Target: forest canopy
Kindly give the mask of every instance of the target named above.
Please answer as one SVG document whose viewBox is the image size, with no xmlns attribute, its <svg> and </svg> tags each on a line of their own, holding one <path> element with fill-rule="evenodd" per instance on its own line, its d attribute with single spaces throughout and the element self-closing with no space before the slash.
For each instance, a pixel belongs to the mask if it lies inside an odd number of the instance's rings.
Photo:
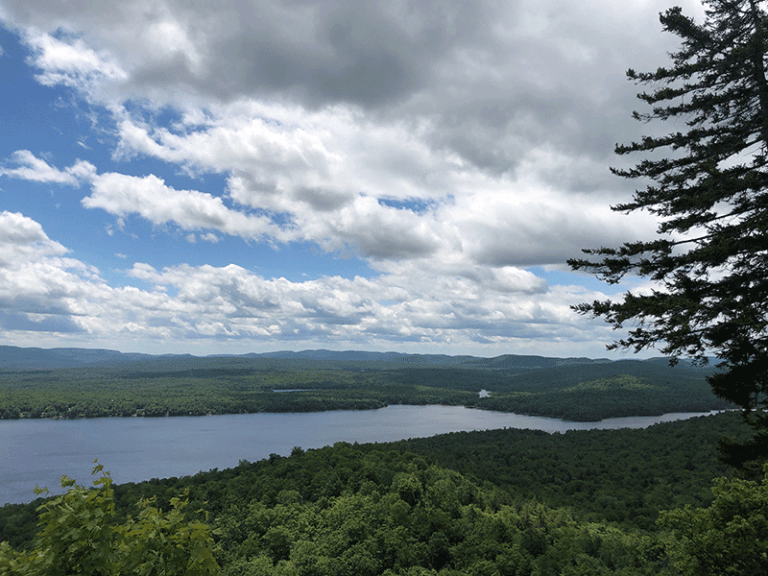
<svg viewBox="0 0 768 576">
<path fill-rule="evenodd" d="M 16 541 L 0 545 L 0 575 L 84 573 L 81 566 L 112 566 L 99 573 L 196 574 L 247 575 L 456 576 L 460 574 L 539 575 L 648 575 L 719 574 L 725 560 L 732 559 L 748 573 L 765 573 L 768 503 L 768 479 L 762 483 L 722 478 L 710 492 L 711 478 L 724 471 L 716 456 L 715 439 L 720 432 L 741 433 L 743 425 L 731 413 L 637 430 L 596 431 L 549 435 L 516 430 L 456 434 L 390 444 L 351 445 L 343 443 L 317 450 L 294 449 L 289 457 L 272 456 L 256 463 L 242 462 L 236 468 L 184 477 L 115 486 L 102 474 L 91 491 L 71 483 L 68 494 L 32 504 L 0 507 L 0 527 L 8 527 Z M 667 508 L 660 523 L 642 521 L 638 506 L 658 512 Z M 640 480 L 630 491 L 616 489 L 616 479 L 634 474 Z M 712 537 L 722 528 L 726 534 L 747 534 L 749 538 Z M 34 532 L 34 507 L 40 515 L 36 536 Z M 712 562 L 702 549 L 718 551 Z M 527 474 L 534 474 L 539 480 L 531 484 Z M 597 489 L 584 498 L 586 486 Z M 656 464 L 647 454 L 656 453 Z"/>
<path fill-rule="evenodd" d="M 445 359 L 409 367 L 390 362 L 358 362 L 308 363 L 297 359 L 187 358 L 183 361 L 158 358 L 151 362 L 31 371 L 24 370 L 0 372 L 0 419 L 33 418 L 89 418 L 93 417 L 170 416 L 272 412 L 301 412 L 346 409 L 374 409 L 395 404 L 442 404 L 585 421 L 633 415 L 657 415 L 670 412 L 702 412 L 733 407 L 713 394 L 705 379 L 713 370 L 682 363 L 671 369 L 663 359 L 609 361 L 569 360 L 510 356 L 493 359 Z"/>
</svg>

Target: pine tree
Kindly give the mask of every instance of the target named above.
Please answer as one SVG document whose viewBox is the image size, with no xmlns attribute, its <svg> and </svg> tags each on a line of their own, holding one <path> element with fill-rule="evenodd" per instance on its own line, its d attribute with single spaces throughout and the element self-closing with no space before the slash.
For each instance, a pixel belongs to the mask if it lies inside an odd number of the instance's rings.
<svg viewBox="0 0 768 576">
<path fill-rule="evenodd" d="M 766 3 L 755 0 L 704 0 L 707 14 L 702 25 L 683 14 L 679 7 L 671 8 L 659 16 L 664 30 L 681 38 L 681 49 L 671 54 L 671 65 L 652 72 L 627 71 L 628 78 L 650 89 L 637 95 L 651 110 L 632 115 L 643 122 L 672 120 L 672 126 L 683 130 L 643 137 L 640 141 L 615 147 L 619 155 L 639 153 L 646 157 L 630 169 L 611 169 L 617 176 L 639 180 L 644 188 L 636 191 L 631 201 L 612 207 L 624 213 L 645 209 L 661 219 L 656 240 L 627 242 L 622 247 L 585 250 L 592 258 L 569 260 L 571 268 L 591 271 L 612 284 L 630 273 L 653 280 L 657 288 L 646 293 L 626 293 L 622 301 L 598 301 L 573 306 L 578 312 L 601 317 L 618 329 L 631 322 L 627 336 L 608 347 L 639 350 L 656 346 L 675 363 L 682 356 L 704 364 L 709 354 L 717 357 L 721 368 L 709 381 L 715 393 L 739 406 L 753 431 L 752 439 L 741 443 L 723 442 L 725 460 L 741 467 L 768 458 L 768 355 L 768 85 L 766 59 L 768 40 Z"/>
</svg>

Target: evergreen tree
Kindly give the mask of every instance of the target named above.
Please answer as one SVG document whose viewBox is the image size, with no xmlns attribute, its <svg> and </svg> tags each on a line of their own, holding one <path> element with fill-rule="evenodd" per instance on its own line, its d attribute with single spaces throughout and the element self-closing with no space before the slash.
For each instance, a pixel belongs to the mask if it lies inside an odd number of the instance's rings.
<svg viewBox="0 0 768 576">
<path fill-rule="evenodd" d="M 635 192 L 632 201 L 612 207 L 624 213 L 645 209 L 661 219 L 655 240 L 629 242 L 620 247 L 585 250 L 592 258 L 570 260 L 571 268 L 591 271 L 612 284 L 631 273 L 654 280 L 657 288 L 647 293 L 626 293 L 622 301 L 596 301 L 575 306 L 576 311 L 601 317 L 618 329 L 632 321 L 628 335 L 609 347 L 639 350 L 657 345 L 675 363 L 682 356 L 704 364 L 710 354 L 720 359 L 721 370 L 709 380 L 716 394 L 739 405 L 755 435 L 743 444 L 723 442 L 726 461 L 742 467 L 768 457 L 768 343 L 768 80 L 765 73 L 768 42 L 766 3 L 755 0 L 705 0 L 706 18 L 700 25 L 675 6 L 660 15 L 663 29 L 681 38 L 681 49 L 671 54 L 671 65 L 652 72 L 627 71 L 629 78 L 650 88 L 637 96 L 651 107 L 649 112 L 633 114 L 640 121 L 672 120 L 674 128 L 684 130 L 643 137 L 640 141 L 615 147 L 618 154 L 642 153 L 646 158 L 630 169 L 611 169 L 616 175 L 641 181 L 644 188 Z"/>
</svg>

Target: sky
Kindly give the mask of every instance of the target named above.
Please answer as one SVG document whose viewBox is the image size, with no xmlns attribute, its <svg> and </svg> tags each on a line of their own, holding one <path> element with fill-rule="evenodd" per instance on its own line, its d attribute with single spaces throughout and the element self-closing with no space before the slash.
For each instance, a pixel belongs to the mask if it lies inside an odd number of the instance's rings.
<svg viewBox="0 0 768 576">
<path fill-rule="evenodd" d="M 666 64 L 677 39 L 662 32 L 657 15 L 674 4 L 701 21 L 702 8 L 698 1 L 611 0 L 347 1 L 315 0 L 101 0 L 0 0 L 0 345 L 105 348 L 127 352 L 213 354 L 325 348 L 478 355 L 535 354 L 548 356 L 631 357 L 631 353 L 606 352 L 605 345 L 622 336 L 602 321 L 576 315 L 571 305 L 649 289 L 645 279 L 629 277 L 623 285 L 608 285 L 587 274 L 571 272 L 565 261 L 587 249 L 654 237 L 658 223 L 649 214 L 613 212 L 609 206 L 629 199 L 640 183 L 618 179 L 608 170 L 641 160 L 615 156 L 613 149 L 655 128 L 631 119 L 641 88 L 626 79 L 626 69 L 653 70 Z"/>
</svg>

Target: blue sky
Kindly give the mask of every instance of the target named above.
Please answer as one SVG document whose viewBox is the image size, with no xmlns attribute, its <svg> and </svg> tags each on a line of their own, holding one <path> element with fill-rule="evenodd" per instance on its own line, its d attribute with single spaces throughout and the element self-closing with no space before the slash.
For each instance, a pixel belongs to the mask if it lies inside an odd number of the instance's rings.
<svg viewBox="0 0 768 576">
<path fill-rule="evenodd" d="M 668 3 L 636 0 L 432 2 L 226 1 L 210 5 L 178 1 L 68 2 L 0 0 L 0 343 L 23 346 L 85 346 L 131 351 L 206 354 L 313 348 L 387 350 L 483 355 L 518 354 L 610 356 L 603 347 L 618 335 L 600 322 L 574 315 L 571 304 L 649 288 L 642 280 L 615 287 L 569 271 L 564 262 L 582 249 L 652 237 L 657 223 L 649 216 L 614 214 L 608 207 L 631 196 L 633 185 L 610 176 L 614 144 L 638 138 L 644 128 L 631 119 L 636 88 L 623 78 L 626 68 L 651 69 L 663 64 L 674 41 L 660 33 L 657 15 Z M 694 16 L 702 10 L 696 1 L 682 6 Z"/>
</svg>

